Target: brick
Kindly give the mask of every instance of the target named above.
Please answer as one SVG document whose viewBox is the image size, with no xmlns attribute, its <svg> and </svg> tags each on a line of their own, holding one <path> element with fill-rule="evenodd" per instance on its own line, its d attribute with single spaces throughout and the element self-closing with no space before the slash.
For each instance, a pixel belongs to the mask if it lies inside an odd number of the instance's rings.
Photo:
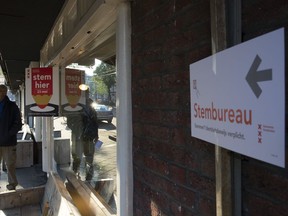
<svg viewBox="0 0 288 216">
<path fill-rule="evenodd" d="M 171 142 L 175 145 L 186 146 L 186 142 L 191 138 L 191 134 L 189 129 L 183 130 L 183 128 L 174 128 L 172 129 L 171 130 Z"/>
<path fill-rule="evenodd" d="M 263 197 L 260 197 L 256 195 L 252 196 L 245 196 L 247 195 L 243 196 L 243 215 L 252 215 L 275 216 L 273 215 L 282 216 L 286 216 L 288 211 L 288 205 L 284 203 L 275 203 Z"/>
<path fill-rule="evenodd" d="M 184 71 L 189 74 L 188 71 L 187 65 L 185 63 L 185 56 L 180 54 L 176 54 L 174 55 L 170 55 L 167 60 L 166 63 L 167 70 L 173 72 L 173 71 L 178 72 L 182 72 Z"/>
<path fill-rule="evenodd" d="M 182 167 L 177 166 L 173 164 L 169 165 L 169 176 L 171 180 L 177 184 L 180 184 L 185 185 L 186 181 L 186 169 Z"/>
<path fill-rule="evenodd" d="M 169 173 L 169 167 L 167 163 L 168 162 L 163 161 L 152 156 L 147 155 L 144 159 L 145 166 L 147 169 L 151 169 L 151 171 L 158 173 L 160 175 L 167 176 Z"/>
<path fill-rule="evenodd" d="M 135 199 L 134 204 L 134 214 L 139 216 L 146 215 L 195 215 L 200 216 L 215 215 L 215 146 L 191 136 L 189 65 L 211 55 L 210 6 L 210 0 L 197 0 L 193 1 L 185 0 L 174 1 L 170 0 L 131 1 L 132 9 L 132 71 L 133 127 L 133 168 L 135 181 L 134 188 Z M 247 157 L 248 161 L 242 161 L 242 175 L 243 215 L 284 215 L 287 211 L 288 201 L 287 194 L 287 169 L 277 168 Z M 271 7 L 271 1 L 265 0 L 242 0 L 242 19 L 243 41 L 256 37 L 283 26 L 287 29 L 288 25 L 288 1 L 280 0 Z M 288 164 L 288 157 L 286 157 L 286 167 Z M 284 43 L 288 44 L 288 38 Z M 284 61 L 288 61 L 287 55 Z"/>
<path fill-rule="evenodd" d="M 202 176 L 198 173 L 192 171 L 190 172 L 189 172 L 187 176 L 189 184 L 192 188 L 200 193 L 204 194 L 210 197 L 214 197 L 216 192 L 215 189 L 215 181 L 212 179 Z"/>
<path fill-rule="evenodd" d="M 182 205 L 181 203 L 177 203 L 173 202 L 170 207 L 171 215 L 176 216 L 194 216 L 198 215 L 193 211 L 193 208 L 191 209 L 187 207 Z"/>
<path fill-rule="evenodd" d="M 153 198 L 151 202 L 152 215 L 158 216 L 159 215 L 167 215 L 168 210 L 169 212 L 169 207 L 170 203 L 169 199 L 166 194 L 159 192 L 157 192 L 153 194 Z"/>
<path fill-rule="evenodd" d="M 169 188 L 169 193 L 174 199 L 179 201 L 183 206 L 185 206 L 189 207 L 193 209 L 193 208 L 197 208 L 196 203 L 197 203 L 196 198 L 197 200 L 197 196 L 195 192 L 195 191 L 192 190 L 188 188 L 175 184 Z"/>
<path fill-rule="evenodd" d="M 246 185 L 244 187 L 250 190 L 252 190 L 263 195 L 264 196 L 270 197 L 278 200 L 282 202 L 286 201 L 288 205 L 288 180 L 286 176 L 287 175 L 282 176 L 280 172 L 277 175 L 277 170 L 270 170 L 265 168 L 261 166 L 258 166 L 254 164 L 250 164 L 249 166 L 243 166 L 243 177 L 244 175 L 243 181 Z"/>
<path fill-rule="evenodd" d="M 163 76 L 163 89 L 177 89 L 185 86 L 189 86 L 190 84 L 189 73 L 187 72 L 183 73 L 179 72 L 177 73 L 165 74 L 167 75 Z"/>
<path fill-rule="evenodd" d="M 166 144 L 166 143 L 159 146 L 155 146 L 155 151 L 157 151 L 159 155 L 160 156 L 172 162 L 176 163 L 183 164 L 184 167 L 184 161 L 186 153 L 185 149 L 180 148 L 175 146 L 169 145 Z M 167 147 L 170 146 L 169 148 Z"/>
<path fill-rule="evenodd" d="M 210 1 L 206 0 L 204 1 L 199 1 L 195 3 L 188 5 L 189 9 L 190 10 L 183 11 L 182 13 L 178 13 L 178 14 L 175 20 L 175 24 L 174 24 L 177 29 L 179 29 L 178 31 L 184 30 L 188 28 L 190 28 L 196 25 L 207 23 L 206 25 L 209 25 L 210 21 Z M 178 10 L 179 11 L 180 4 L 184 1 L 177 1 L 180 2 L 175 5 L 179 5 Z"/>
<path fill-rule="evenodd" d="M 143 44 L 149 44 L 149 46 L 157 46 L 161 45 L 162 46 L 166 39 L 169 32 L 168 31 L 168 26 L 164 24 L 159 26 L 158 26 L 155 28 L 153 28 L 143 34 L 143 41 L 142 45 L 144 48 Z"/>
<path fill-rule="evenodd" d="M 148 50 L 146 53 L 146 60 L 149 59 L 149 62 L 146 63 L 143 68 L 143 73 L 147 74 L 150 76 L 152 74 L 160 74 L 165 68 L 166 67 L 165 63 L 166 62 L 161 59 L 163 55 L 161 49 L 155 49 L 151 50 Z"/>
<path fill-rule="evenodd" d="M 187 125 L 186 122 L 187 117 L 188 113 L 177 111 L 163 111 L 162 114 L 162 120 L 161 118 L 162 123 L 168 126 L 180 126 Z"/>
<path fill-rule="evenodd" d="M 170 137 L 169 136 L 170 132 L 169 134 L 169 128 L 161 126 L 145 125 L 145 129 L 144 127 L 145 132 L 144 134 L 149 137 L 160 140 L 169 140 Z"/>
<path fill-rule="evenodd" d="M 215 205 L 216 207 L 216 202 L 213 198 L 213 200 L 205 197 L 201 197 L 199 203 L 199 214 L 197 215 L 206 216 L 216 215 L 216 210 Z"/>
<path fill-rule="evenodd" d="M 192 170 L 198 170 L 200 166 L 201 166 L 197 156 L 197 153 L 193 152 L 187 151 L 185 155 L 185 160 L 184 158 L 186 168 Z"/>
</svg>

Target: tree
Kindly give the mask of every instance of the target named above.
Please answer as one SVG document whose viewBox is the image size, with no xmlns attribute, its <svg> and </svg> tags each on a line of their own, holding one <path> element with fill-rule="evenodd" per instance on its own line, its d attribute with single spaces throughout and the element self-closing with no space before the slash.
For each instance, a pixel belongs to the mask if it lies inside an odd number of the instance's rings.
<svg viewBox="0 0 288 216">
<path fill-rule="evenodd" d="M 93 73 L 94 75 L 94 79 L 97 84 L 97 92 L 101 94 L 107 91 L 109 101 L 111 101 L 111 87 L 113 87 L 116 83 L 116 70 L 114 65 L 112 65 L 102 62 L 95 70 Z M 104 83 L 104 87 L 103 85 Z M 105 88 L 106 86 L 106 90 Z"/>
</svg>

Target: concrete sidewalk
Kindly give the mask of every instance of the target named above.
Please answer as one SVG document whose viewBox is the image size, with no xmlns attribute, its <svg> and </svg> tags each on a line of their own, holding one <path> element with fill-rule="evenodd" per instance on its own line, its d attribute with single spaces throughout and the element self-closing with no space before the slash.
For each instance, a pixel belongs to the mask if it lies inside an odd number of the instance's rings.
<svg viewBox="0 0 288 216">
<path fill-rule="evenodd" d="M 93 175 L 91 181 L 97 181 L 102 179 L 113 178 L 116 186 L 116 142 L 109 139 L 109 135 L 112 133 L 108 131 L 101 131 L 100 135 L 100 139 L 103 143 L 102 147 L 98 150 L 95 151 L 94 158 Z M 46 184 L 47 178 L 47 173 L 42 171 L 42 164 L 37 164 L 30 167 L 20 168 L 16 168 L 16 173 L 19 184 L 15 189 L 34 187 Z M 5 186 L 8 184 L 7 176 L 7 172 L 2 170 L 0 176 L 0 192 L 8 191 Z M 86 176 L 87 172 L 87 167 L 81 166 L 80 176 L 81 180 L 85 181 Z M 69 169 L 70 167 L 69 165 L 62 167 L 65 169 Z"/>
<path fill-rule="evenodd" d="M 42 171 L 42 165 L 38 164 L 30 167 L 24 168 L 18 168 L 16 169 L 16 173 L 18 181 L 18 186 L 16 187 L 16 191 L 18 189 L 35 187 L 45 185 L 47 181 L 47 173 Z M 9 191 L 6 187 L 8 183 L 7 171 L 1 171 L 0 180 L 0 193 L 6 192 Z"/>
<path fill-rule="evenodd" d="M 106 181 L 110 181 L 109 183 L 113 189 L 113 197 L 109 201 L 109 206 L 116 211 L 117 207 L 116 205 L 115 196 L 117 196 L 116 182 L 117 168 L 117 143 L 113 140 L 108 137 L 116 137 L 116 123 L 112 124 L 107 124 L 103 123 L 99 128 L 99 138 L 103 143 L 100 149 L 95 150 L 93 161 L 93 169 L 88 168 L 82 163 L 80 167 L 80 172 L 78 177 L 83 181 L 86 181 L 90 183 L 93 188 L 97 182 Z M 47 184 L 47 173 L 42 171 L 42 164 L 35 164 L 31 167 L 19 168 L 16 169 L 16 173 L 19 183 L 15 190 L 37 187 Z M 8 183 L 7 176 L 7 172 L 1 170 L 0 179 L 0 195 L 10 191 L 5 188 Z M 66 181 L 65 172 L 73 172 L 70 164 L 62 165 L 57 168 L 58 173 L 63 180 Z M 92 175 L 88 180 L 86 179 L 87 175 L 87 172 L 91 171 L 93 170 Z"/>
</svg>

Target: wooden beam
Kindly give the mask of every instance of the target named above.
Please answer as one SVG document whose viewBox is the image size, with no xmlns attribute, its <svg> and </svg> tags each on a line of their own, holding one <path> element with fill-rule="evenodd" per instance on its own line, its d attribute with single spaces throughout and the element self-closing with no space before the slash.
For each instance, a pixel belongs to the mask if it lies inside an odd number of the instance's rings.
<svg viewBox="0 0 288 216">
<path fill-rule="evenodd" d="M 215 156 L 216 186 L 216 212 L 217 216 L 232 216 L 232 208 L 233 202 L 231 189 L 232 191 L 232 168 L 231 155 L 229 151 L 222 148 L 216 145 L 215 150 Z M 226 0 L 210 0 L 211 24 L 212 51 L 213 55 L 214 54 L 227 48 L 227 35 L 226 12 Z"/>
<path fill-rule="evenodd" d="M 67 188 L 71 195 L 73 199 L 75 204 L 83 216 L 84 215 L 90 215 L 105 216 L 109 216 L 116 215 L 109 209 L 107 205 L 102 202 L 106 202 L 95 195 L 96 191 L 91 191 L 92 188 L 87 186 L 85 183 L 80 180 L 77 179 L 75 175 L 71 173 L 66 173 L 66 177 L 68 181 Z"/>
<path fill-rule="evenodd" d="M 18 189 L 14 191 L 10 192 L 5 192 L 0 194 L 0 208 L 1 210 L 6 209 L 19 207 L 27 205 L 33 205 L 40 204 L 39 200 L 42 200 L 43 194 L 44 194 L 45 186 L 38 186 L 40 187 L 36 187 L 25 189 Z"/>
<path fill-rule="evenodd" d="M 48 180 L 45 187 L 45 191 L 44 196 L 42 200 L 42 205 L 43 213 L 45 213 L 49 216 L 52 212 L 55 215 L 65 215 L 78 216 L 82 215 L 80 213 L 74 204 L 73 200 L 65 186 L 64 183 L 60 177 L 57 173 L 50 172 Z"/>
</svg>

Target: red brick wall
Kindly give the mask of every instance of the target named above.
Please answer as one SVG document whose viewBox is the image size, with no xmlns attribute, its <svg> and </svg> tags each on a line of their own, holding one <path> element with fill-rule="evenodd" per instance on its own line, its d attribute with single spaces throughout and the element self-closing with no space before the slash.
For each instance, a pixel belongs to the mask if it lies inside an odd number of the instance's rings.
<svg viewBox="0 0 288 216">
<path fill-rule="evenodd" d="M 209 0 L 135 0 L 131 3 L 132 7 L 132 92 L 133 114 L 133 150 L 134 184 L 134 216 L 169 215 L 181 216 L 188 215 L 206 216 L 216 215 L 215 206 L 215 170 L 214 145 L 192 138 L 190 131 L 190 101 L 189 68 L 190 64 L 211 55 L 210 10 Z M 243 201 L 243 215 L 287 215 L 288 201 L 288 179 L 287 170 L 260 162 L 247 157 L 243 157 L 242 185 Z M 288 24 L 288 10 L 286 0 L 278 0 L 272 5 L 270 0 L 243 0 L 243 12 L 242 16 L 244 41 L 258 36 Z"/>
<path fill-rule="evenodd" d="M 257 161 L 245 156 L 242 165 L 242 190 L 243 202 L 242 215 L 257 216 L 259 215 L 264 216 L 288 216 L 288 169 L 281 168 Z M 242 24 L 243 42 L 282 27 L 286 27 L 285 34 L 285 50 L 286 54 L 285 61 L 287 65 L 288 60 L 287 55 L 288 39 L 287 35 L 288 23 L 288 0 L 282 0 L 272 1 L 266 0 L 242 0 Z M 286 127 L 286 167 L 288 167 L 288 162 L 287 157 L 288 153 L 287 140 L 287 125 Z M 286 99 L 286 126 L 287 124 L 287 103 Z M 287 67 L 286 65 L 286 85 L 287 87 Z M 287 88 L 286 88 L 286 95 L 288 95 Z"/>
<path fill-rule="evenodd" d="M 215 215 L 215 209 L 214 146 L 191 138 L 190 127 L 190 103 L 189 64 L 211 55 L 210 22 L 209 0 L 190 1 L 186 0 L 178 1 L 164 1 L 146 0 L 144 1 L 133 1 L 132 6 L 132 86 L 133 114 L 133 145 L 134 179 L 134 216 L 155 215 Z"/>
</svg>

